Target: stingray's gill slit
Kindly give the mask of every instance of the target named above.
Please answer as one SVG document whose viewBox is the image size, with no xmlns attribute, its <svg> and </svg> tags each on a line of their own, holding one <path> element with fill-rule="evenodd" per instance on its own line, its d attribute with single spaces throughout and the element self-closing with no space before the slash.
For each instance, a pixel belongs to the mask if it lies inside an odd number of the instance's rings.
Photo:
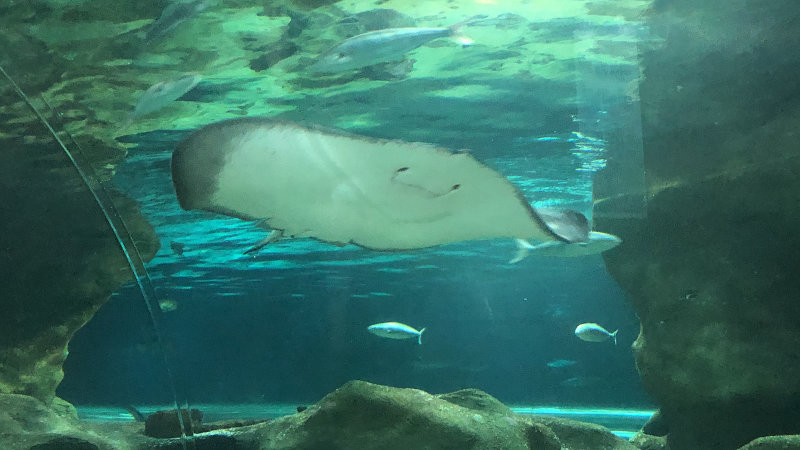
<svg viewBox="0 0 800 450">
<path fill-rule="evenodd" d="M 184 450 L 196 448 L 193 439 L 186 439 L 192 434 L 179 411 L 183 408 L 190 409 L 185 396 L 179 394 L 171 364 L 166 352 L 163 331 L 160 325 L 160 310 L 153 286 L 140 253 L 131 234 L 115 206 L 111 197 L 101 178 L 97 176 L 90 162 L 85 156 L 80 146 L 61 123 L 60 129 L 70 140 L 74 150 L 69 149 L 54 128 L 9 74 L 0 65 L 0 72 L 9 83 L 20 98 L 30 109 L 59 145 L 96 202 L 110 228 L 130 268 L 147 307 L 155 332 L 167 373 L 173 399 L 181 429 L 181 445 Z M 59 117 L 43 96 L 41 97 L 50 110 L 53 117 Z"/>
<path fill-rule="evenodd" d="M 397 179 L 400 175 L 409 171 L 409 167 L 401 167 L 395 171 L 391 178 L 391 182 L 400 185 L 419 191 L 419 193 L 433 199 L 445 196 L 460 188 L 461 184 L 459 183 L 455 184 L 445 192 L 437 192 L 420 185 L 404 181 Z"/>
<path fill-rule="evenodd" d="M 429 144 L 364 137 L 321 128 L 263 118 L 240 118 L 210 124 L 198 129 L 176 146 L 171 163 L 172 180 L 180 206 L 186 210 L 204 210 L 245 220 L 263 219 L 264 228 L 283 230 L 283 237 L 299 236 L 337 245 L 354 244 L 371 250 L 405 251 L 464 241 L 500 238 L 517 238 L 536 243 L 552 241 L 579 242 L 587 240 L 587 221 L 581 214 L 549 214 L 545 219 L 528 203 L 521 191 L 504 176 L 464 152 L 455 152 Z M 359 195 L 349 195 L 341 186 L 358 186 Z"/>
</svg>

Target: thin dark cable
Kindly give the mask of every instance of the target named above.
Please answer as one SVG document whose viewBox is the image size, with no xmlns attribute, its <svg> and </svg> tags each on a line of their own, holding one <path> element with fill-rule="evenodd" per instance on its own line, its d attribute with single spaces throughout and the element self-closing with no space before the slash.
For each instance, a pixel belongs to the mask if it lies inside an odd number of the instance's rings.
<svg viewBox="0 0 800 450">
<path fill-rule="evenodd" d="M 71 152 L 48 121 L 32 103 L 32 102 L 0 64 L 0 72 L 9 82 L 16 92 L 53 136 L 75 169 L 95 200 L 114 235 L 132 272 L 143 297 L 154 327 L 157 340 L 166 369 L 173 399 L 181 429 L 181 442 L 184 450 L 188 450 L 187 441 L 194 450 L 194 440 L 187 439 L 187 428 L 181 413 L 182 405 L 189 412 L 188 400 L 179 401 L 174 375 L 166 351 L 165 340 L 160 327 L 159 315 L 161 311 L 157 304 L 155 292 L 140 253 L 130 232 L 118 212 L 102 180 L 98 178 L 91 164 L 85 156 L 80 146 L 62 124 L 61 128 L 75 146 L 77 152 Z M 78 154 L 87 170 L 85 172 L 75 158 L 74 153 Z M 42 99 L 52 112 L 56 115 L 42 95 Z M 87 176 L 87 172 L 91 173 L 91 177 Z"/>
</svg>

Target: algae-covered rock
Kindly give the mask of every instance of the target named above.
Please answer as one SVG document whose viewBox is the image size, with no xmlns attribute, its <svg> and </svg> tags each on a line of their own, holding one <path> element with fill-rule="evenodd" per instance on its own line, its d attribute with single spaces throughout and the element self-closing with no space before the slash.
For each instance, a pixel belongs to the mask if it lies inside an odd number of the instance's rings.
<svg viewBox="0 0 800 450">
<path fill-rule="evenodd" d="M 198 430 L 202 425 L 202 419 L 203 415 L 200 410 L 192 408 L 191 410 L 181 409 L 181 417 L 179 421 L 177 410 L 165 410 L 157 411 L 147 417 L 145 424 L 144 434 L 151 437 L 160 438 L 168 438 L 181 437 L 183 427 L 189 435 Z"/>
<path fill-rule="evenodd" d="M 780 435 L 776 436 L 766 436 L 754 440 L 740 448 L 739 450 L 793 450 L 800 449 L 800 435 Z"/>
<path fill-rule="evenodd" d="M 76 415 L 68 414 L 64 415 L 40 401 L 30 396 L 13 394 L 0 394 L 0 448 L 11 450 L 21 449 L 54 450 L 87 449 L 109 449 L 113 448 L 106 442 L 83 429 Z"/>
<path fill-rule="evenodd" d="M 484 392 L 477 389 L 469 388 L 471 389 L 464 389 L 450 393 L 440 394 L 435 397 L 447 401 L 450 403 L 478 411 L 492 412 L 497 414 L 508 415 L 513 413 L 509 408 L 493 397 Z"/>
<path fill-rule="evenodd" d="M 548 417 L 516 415 L 501 403 L 486 393 L 472 389 L 437 396 L 415 389 L 403 389 L 377 385 L 362 381 L 351 381 L 325 397 L 319 402 L 300 413 L 257 426 L 263 449 L 285 449 L 296 448 L 319 449 L 355 448 L 364 449 L 514 449 L 558 450 L 566 446 L 570 448 L 634 450 L 633 446 L 599 426 Z"/>
<path fill-rule="evenodd" d="M 3 311 L 0 320 L 0 392 L 30 395 L 46 403 L 53 401 L 56 388 L 63 376 L 62 365 L 67 355 L 67 344 L 75 332 L 88 321 L 109 296 L 132 276 L 119 244 L 110 229 L 102 210 L 55 139 L 30 111 L 8 84 L 0 86 L 0 116 L 7 117 L 0 126 L 0 213 L 0 269 L 7 274 L 0 286 Z M 124 157 L 124 151 L 115 147 L 108 147 L 95 138 L 76 136 L 74 143 L 62 135 L 62 140 L 72 147 L 78 161 L 88 161 L 83 168 L 96 190 L 111 176 L 113 165 Z M 124 221 L 143 258 L 152 258 L 158 246 L 154 230 L 144 219 L 134 201 L 108 187 L 108 197 L 114 208 L 107 213 Z"/>
<path fill-rule="evenodd" d="M 492 448 L 521 449 L 528 448 L 521 427 L 504 418 L 509 417 L 490 410 L 486 411 L 466 408 L 416 389 L 402 389 L 377 385 L 361 381 L 351 381 L 325 397 L 302 413 L 268 423 L 264 428 L 268 435 L 275 435 L 277 430 L 282 430 L 277 439 L 272 438 L 264 449 L 317 448 L 353 448 L 370 449 L 385 448 L 450 449 Z"/>
<path fill-rule="evenodd" d="M 360 381 L 351 381 L 302 412 L 256 424 L 236 424 L 224 429 L 215 426 L 197 427 L 204 430 L 193 437 L 193 448 L 215 450 L 330 449 L 433 450 L 499 449 L 550 450 L 578 449 L 595 450 L 636 450 L 634 446 L 600 426 L 551 417 L 518 415 L 486 393 L 471 389 L 436 396 L 419 390 L 382 386 Z M 180 439 L 146 436 L 142 422 L 128 423 L 112 422 L 108 423 L 80 422 L 75 417 L 58 415 L 54 409 L 31 397 L 18 395 L 0 395 L 0 449 L 26 449 L 38 444 L 40 449 L 78 448 L 160 450 L 183 449 Z M 175 419 L 176 413 L 164 414 Z"/>
<path fill-rule="evenodd" d="M 53 400 L 56 387 L 63 376 L 62 365 L 67 355 L 67 343 L 74 333 L 88 321 L 109 296 L 131 277 L 125 258 L 100 209 L 58 147 L 51 141 L 50 145 L 24 144 L 18 140 L 0 138 L 0 180 L 0 214 L 3 218 L 0 236 L 0 268 L 10 276 L 0 286 L 4 312 L 0 318 L 0 362 L 0 392 L 27 394 L 46 402 Z M 134 202 L 124 196 L 111 192 L 117 212 L 126 222 L 144 258 L 151 258 L 158 246 L 152 226 L 145 222 Z M 34 128 L 27 135 L 47 137 Z"/>
<path fill-rule="evenodd" d="M 630 443 L 641 450 L 666 450 L 666 436 L 653 436 L 642 432 L 638 432 L 630 439 Z"/>
<path fill-rule="evenodd" d="M 794 31 L 800 12 L 793 0 L 757 5 L 742 1 L 692 2 L 678 0 L 657 2 L 647 17 L 647 25 L 666 40 L 642 53 L 644 80 L 641 85 L 643 146 L 648 200 L 646 219 L 618 219 L 595 217 L 595 227 L 622 237 L 623 245 L 603 255 L 610 273 L 628 293 L 641 322 L 641 332 L 632 348 L 645 387 L 661 407 L 669 449 L 734 449 L 761 435 L 800 433 L 800 304 L 797 300 L 800 241 L 800 191 L 796 133 L 800 88 L 793 80 L 800 62 L 798 53 L 777 50 L 800 46 L 800 36 Z"/>
<path fill-rule="evenodd" d="M 625 440 L 609 432 L 606 428 L 599 425 L 580 422 L 567 419 L 543 416 L 535 416 L 531 419 L 537 423 L 545 426 L 552 430 L 557 436 L 562 445 L 567 448 L 574 449 L 611 450 L 632 450 L 636 448 Z"/>
</svg>

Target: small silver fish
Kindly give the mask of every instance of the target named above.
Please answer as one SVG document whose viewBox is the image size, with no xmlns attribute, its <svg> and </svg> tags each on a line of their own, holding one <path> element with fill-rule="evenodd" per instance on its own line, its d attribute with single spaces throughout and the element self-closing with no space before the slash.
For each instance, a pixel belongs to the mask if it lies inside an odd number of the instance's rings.
<svg viewBox="0 0 800 450">
<path fill-rule="evenodd" d="M 590 377 L 578 376 L 569 378 L 560 382 L 559 381 L 559 385 L 566 387 L 575 388 L 582 388 L 591 386 L 596 385 L 602 382 L 602 378 L 598 377 Z"/>
<path fill-rule="evenodd" d="M 593 231 L 589 233 L 588 240 L 584 242 L 577 242 L 571 243 L 559 241 L 552 241 L 534 245 L 523 239 L 516 239 L 517 251 L 514 257 L 509 262 L 509 264 L 514 264 L 527 257 L 531 251 L 538 256 L 567 257 L 572 257 L 587 256 L 601 253 L 611 249 L 619 245 L 622 241 L 619 237 L 605 233 Z"/>
<path fill-rule="evenodd" d="M 553 368 L 562 368 L 571 366 L 577 364 L 577 361 L 571 360 L 558 359 L 558 360 L 551 361 L 546 364 L 548 367 Z"/>
<path fill-rule="evenodd" d="M 176 311 L 178 308 L 178 302 L 173 299 L 166 298 L 164 299 L 159 299 L 158 304 L 161 311 L 166 313 Z"/>
<path fill-rule="evenodd" d="M 612 337 L 616 346 L 617 341 L 616 336 L 619 330 L 615 330 L 612 334 L 604 328 L 596 323 L 585 323 L 577 326 L 575 330 L 575 335 L 583 341 L 592 342 L 602 342 L 607 340 Z"/>
<path fill-rule="evenodd" d="M 314 72 L 334 73 L 351 70 L 386 62 L 402 60 L 405 54 L 432 40 L 444 37 L 454 37 L 463 47 L 473 44 L 472 40 L 460 34 L 460 29 L 465 22 L 460 22 L 448 28 L 419 28 L 413 27 L 380 29 L 361 34 L 347 39 L 321 55 L 308 69 Z"/>
<path fill-rule="evenodd" d="M 418 330 L 404 324 L 396 322 L 386 322 L 371 325 L 366 329 L 371 333 L 381 337 L 393 339 L 408 339 L 416 336 L 418 340 L 418 344 L 421 345 L 421 338 L 425 328 Z"/>
<path fill-rule="evenodd" d="M 202 78 L 199 74 L 193 73 L 188 73 L 175 80 L 162 81 L 153 85 L 146 90 L 142 95 L 135 106 L 133 111 L 120 129 L 126 129 L 134 120 L 138 118 L 156 111 L 166 106 L 179 98 L 194 88 L 200 82 Z"/>
<path fill-rule="evenodd" d="M 194 17 L 206 9 L 210 6 L 208 0 L 186 0 L 182 1 L 174 1 L 168 4 L 163 10 L 159 18 L 155 20 L 147 31 L 144 41 L 151 45 L 169 34 L 172 30 L 185 21 Z"/>
<path fill-rule="evenodd" d="M 136 104 L 133 114 L 136 118 L 158 110 L 181 97 L 192 89 L 200 82 L 202 78 L 199 74 L 190 73 L 184 75 L 177 79 L 173 80 L 159 82 L 148 88 Z"/>
</svg>

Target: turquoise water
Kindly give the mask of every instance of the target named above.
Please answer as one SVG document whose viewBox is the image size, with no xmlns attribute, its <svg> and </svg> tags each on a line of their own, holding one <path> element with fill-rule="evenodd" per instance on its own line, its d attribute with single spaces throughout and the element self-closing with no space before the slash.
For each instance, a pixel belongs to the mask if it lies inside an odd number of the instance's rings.
<svg viewBox="0 0 800 450">
<path fill-rule="evenodd" d="M 617 407 L 639 407 L 651 404 L 640 388 L 629 347 L 638 333 L 638 323 L 616 283 L 606 274 L 601 257 L 565 258 L 529 257 L 516 265 L 508 263 L 516 251 L 511 240 L 465 242 L 406 252 L 374 252 L 351 246 L 340 248 L 308 239 L 280 241 L 251 256 L 241 253 L 264 236 L 265 231 L 247 222 L 208 213 L 182 211 L 177 204 L 168 172 L 170 153 L 180 135 L 160 134 L 141 142 L 117 171 L 114 182 L 137 200 L 161 239 L 161 249 L 147 267 L 159 298 L 173 300 L 178 309 L 163 314 L 163 325 L 177 364 L 176 373 L 198 402 L 253 402 L 303 399 L 311 403 L 352 378 L 443 393 L 469 387 L 482 389 L 507 403 L 540 402 Z M 136 289 L 130 286 L 121 290 L 73 340 L 61 394 L 86 401 L 119 403 L 158 402 L 165 395 L 164 386 L 147 374 L 161 369 L 147 324 L 148 319 Z M 424 343 L 382 340 L 365 332 L 368 325 L 383 321 L 398 321 L 426 329 Z M 577 324 L 593 320 L 619 330 L 619 344 L 582 342 L 572 334 Z M 587 197 L 591 192 L 574 187 L 547 191 L 548 198 L 568 204 L 577 191 Z M 545 141 L 554 157 L 575 144 L 565 140 L 557 143 Z M 548 182 L 537 180 L 521 187 L 528 196 L 539 196 L 538 187 Z M 103 348 L 107 354 L 103 365 L 93 364 L 91 353 Z M 570 367 L 548 367 L 547 362 L 562 359 L 577 361 Z M 501 169 L 508 174 L 520 173 L 510 161 Z M 80 379 L 109 379 L 107 383 L 81 384 Z M 169 245 L 174 242 L 182 243 L 180 255 Z M 112 382 L 126 387 L 111 389 Z"/>
<path fill-rule="evenodd" d="M 242 253 L 267 235 L 258 223 L 179 207 L 170 168 L 173 149 L 194 131 L 215 122 L 243 117 L 271 119 L 343 130 L 362 143 L 376 138 L 429 143 L 455 151 L 462 150 L 515 186 L 514 201 L 538 208 L 572 209 L 592 219 L 603 214 L 642 215 L 642 203 L 600 212 L 595 202 L 638 190 L 642 181 L 638 94 L 638 45 L 650 36 L 637 17 L 644 2 L 627 1 L 624 10 L 577 0 L 536 3 L 512 1 L 462 4 L 438 2 L 325 2 L 315 5 L 209 2 L 164 32 L 147 31 L 165 8 L 149 3 L 114 11 L 81 3 L 50 2 L 40 11 L 27 9 L 11 19 L 34 48 L 61 59 L 46 82 L 22 84 L 36 104 L 42 103 L 85 151 L 105 188 L 135 201 L 144 220 L 153 226 L 159 249 L 146 266 L 153 302 L 148 308 L 136 283 L 123 284 L 71 341 L 58 396 L 79 405 L 170 404 L 173 396 L 194 406 L 205 405 L 219 415 L 244 413 L 241 404 L 280 405 L 290 402 L 312 403 L 353 378 L 394 386 L 409 386 L 438 393 L 476 387 L 511 405 L 549 405 L 588 411 L 579 417 L 605 417 L 587 413 L 597 408 L 621 409 L 607 417 L 629 417 L 626 408 L 651 408 L 652 403 L 640 386 L 630 349 L 640 326 L 622 291 L 606 272 L 602 256 L 551 258 L 534 254 L 512 265 L 517 246 L 510 238 L 460 242 L 406 251 L 380 252 L 349 245 L 339 247 L 310 239 L 281 240 L 252 255 Z M 359 32 L 409 21 L 420 27 L 446 27 L 465 20 L 474 45 L 466 47 L 444 38 L 409 52 L 410 70 L 397 76 L 390 67 L 336 74 L 309 73 L 308 65 L 328 48 Z M 368 325 L 394 320 L 425 330 L 423 343 L 382 339 L 366 332 Z M 574 337 L 576 325 L 594 321 L 618 332 L 618 342 L 588 343 Z M 189 90 L 152 101 L 150 95 L 177 80 L 200 81 Z M 80 409 L 84 417 L 113 419 L 120 412 Z M 292 199 L 298 193 L 289 189 L 280 195 Z M 575 361 L 565 366 L 548 364 L 558 360 Z M 635 427 L 614 425 L 624 434 Z"/>
<path fill-rule="evenodd" d="M 78 406 L 82 418 L 97 422 L 131 421 L 121 405 L 145 405 L 144 412 L 199 406 L 209 419 L 285 416 L 355 380 L 440 393 L 479 389 L 522 414 L 545 414 L 600 424 L 629 438 L 657 408 L 642 386 L 656 396 L 663 418 L 647 428 L 659 437 L 636 444 L 681 450 L 738 448 L 763 435 L 782 445 L 798 432 L 797 301 L 795 156 L 797 82 L 798 12 L 792 1 L 580 0 L 285 0 L 268 2 L 247 0 L 41 0 L 0 2 L 0 266 L 8 275 L 0 287 L 0 390 L 4 407 L 27 409 L 36 400 L 64 412 L 54 395 Z M 49 412 L 37 407 L 1 418 L 0 448 L 58 446 L 104 425 L 78 423 L 73 437 L 55 415 L 43 421 L 25 415 Z M 626 242 L 606 253 L 568 238 L 582 214 L 595 232 L 617 234 Z M 271 230 L 284 230 L 287 237 L 247 254 Z M 400 322 L 401 336 L 374 332 L 384 322 Z M 575 334 L 586 323 L 598 323 L 608 334 Z M 108 426 L 139 434 L 140 426 Z M 402 40 L 414 33 L 426 43 Z M 563 445 L 575 445 L 563 429 Z"/>
<path fill-rule="evenodd" d="M 519 406 L 511 405 L 510 409 L 517 414 L 528 415 L 544 415 L 597 424 L 606 427 L 619 437 L 629 438 L 638 431 L 655 411 L 651 410 L 574 408 L 568 408 L 556 406 Z M 192 406 L 199 409 L 204 413 L 203 419 L 206 423 L 210 422 L 235 419 L 252 419 L 275 418 L 294 413 L 298 404 L 197 404 Z M 130 422 L 134 420 L 128 412 L 122 408 L 91 406 L 78 406 L 77 410 L 80 418 L 89 421 L 114 422 Z M 159 410 L 169 409 L 170 405 L 148 405 L 136 408 L 146 415 Z"/>
</svg>

